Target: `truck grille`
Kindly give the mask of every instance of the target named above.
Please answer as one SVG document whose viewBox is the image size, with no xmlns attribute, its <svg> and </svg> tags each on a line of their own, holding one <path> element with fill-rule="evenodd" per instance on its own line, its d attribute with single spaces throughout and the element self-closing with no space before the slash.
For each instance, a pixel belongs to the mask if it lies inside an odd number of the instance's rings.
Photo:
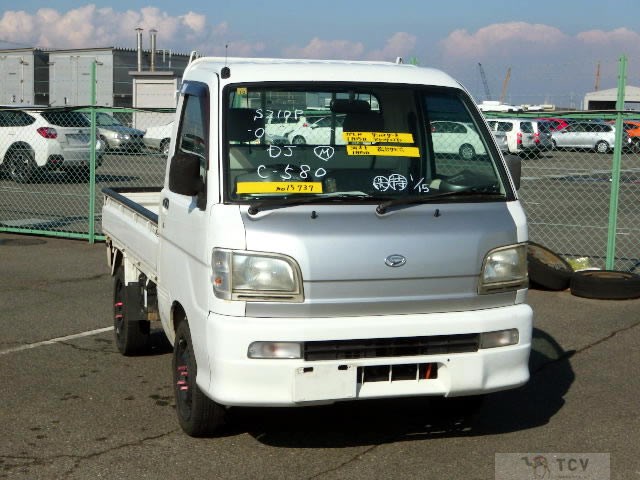
<svg viewBox="0 0 640 480">
<path fill-rule="evenodd" d="M 353 359 L 387 357 L 397 357 L 474 352 L 479 348 L 479 334 L 460 334 L 454 335 L 415 337 L 380 338 L 372 339 L 320 341 L 304 342 L 304 359 L 308 361 Z"/>
</svg>

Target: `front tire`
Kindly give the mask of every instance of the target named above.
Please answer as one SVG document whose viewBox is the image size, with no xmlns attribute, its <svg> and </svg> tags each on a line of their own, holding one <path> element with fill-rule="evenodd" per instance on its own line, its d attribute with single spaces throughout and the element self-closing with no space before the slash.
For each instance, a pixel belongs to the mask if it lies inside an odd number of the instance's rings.
<svg viewBox="0 0 640 480">
<path fill-rule="evenodd" d="M 176 332 L 173 354 L 173 385 L 177 412 L 179 423 L 184 432 L 193 437 L 209 436 L 217 432 L 225 422 L 225 408 L 205 396 L 196 383 L 197 368 L 189 326 L 186 319 L 180 323 Z"/>
<path fill-rule="evenodd" d="M 472 145 L 468 144 L 462 144 L 459 150 L 459 156 L 465 160 L 471 160 L 475 157 L 476 153 Z"/>
<path fill-rule="evenodd" d="M 127 293 L 127 287 L 125 283 L 124 267 L 120 265 L 114 277 L 113 301 L 114 305 L 114 329 L 116 345 L 121 354 L 128 356 L 134 355 L 146 352 L 150 343 L 150 322 L 146 320 L 135 320 L 136 312 L 134 306 L 136 302 L 132 302 Z"/>
<path fill-rule="evenodd" d="M 302 145 L 306 144 L 306 142 L 305 138 L 299 135 L 297 136 L 295 136 L 292 141 L 293 145 Z"/>
<path fill-rule="evenodd" d="M 595 146 L 596 153 L 605 154 L 610 150 L 609 144 L 605 141 L 599 141 Z"/>
</svg>

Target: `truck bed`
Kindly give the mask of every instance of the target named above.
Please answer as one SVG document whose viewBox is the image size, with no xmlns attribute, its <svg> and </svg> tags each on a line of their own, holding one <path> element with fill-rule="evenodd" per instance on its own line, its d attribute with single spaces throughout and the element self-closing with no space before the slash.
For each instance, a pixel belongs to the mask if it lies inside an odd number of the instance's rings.
<svg viewBox="0 0 640 480">
<path fill-rule="evenodd" d="M 104 203 L 102 211 L 102 228 L 108 242 L 121 251 L 142 272 L 152 281 L 157 282 L 157 258 L 159 241 L 158 234 L 158 218 L 161 188 L 105 188 L 102 190 L 104 197 Z"/>
</svg>

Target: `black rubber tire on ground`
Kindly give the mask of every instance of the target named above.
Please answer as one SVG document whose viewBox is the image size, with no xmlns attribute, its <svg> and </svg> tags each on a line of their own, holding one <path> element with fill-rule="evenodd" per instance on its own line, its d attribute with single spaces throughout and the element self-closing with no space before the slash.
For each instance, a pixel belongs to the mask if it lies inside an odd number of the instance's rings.
<svg viewBox="0 0 640 480">
<path fill-rule="evenodd" d="M 572 278 L 570 286 L 572 295 L 586 298 L 597 299 L 605 299 L 616 300 L 640 298 L 640 276 L 629 272 L 625 272 L 608 270 L 587 270 L 575 272 Z"/>
<path fill-rule="evenodd" d="M 552 251 L 545 247 L 534 242 L 529 242 L 527 250 L 528 268 L 529 278 L 532 286 L 538 286 L 548 290 L 558 291 L 568 289 L 574 272 L 570 264 Z"/>
<path fill-rule="evenodd" d="M 37 170 L 37 166 L 35 162 L 34 153 L 30 150 L 26 148 L 15 148 L 7 155 L 8 173 L 11 178 L 17 183 L 27 183 L 33 180 L 33 178 Z"/>
<path fill-rule="evenodd" d="M 179 324 L 175 338 L 172 363 L 173 369 L 173 385 L 177 412 L 179 423 L 184 432 L 193 437 L 212 436 L 224 425 L 226 412 L 224 407 L 211 400 L 201 391 L 196 382 L 197 367 L 188 323 L 186 319 Z"/>
<path fill-rule="evenodd" d="M 114 310 L 114 330 L 116 345 L 118 349 L 123 355 L 130 356 L 144 353 L 149 350 L 150 342 L 150 322 L 146 320 L 131 321 L 131 316 L 135 314 L 127 309 L 128 298 L 127 300 L 124 272 L 124 268 L 121 264 L 116 271 L 114 278 L 113 298 Z"/>
</svg>

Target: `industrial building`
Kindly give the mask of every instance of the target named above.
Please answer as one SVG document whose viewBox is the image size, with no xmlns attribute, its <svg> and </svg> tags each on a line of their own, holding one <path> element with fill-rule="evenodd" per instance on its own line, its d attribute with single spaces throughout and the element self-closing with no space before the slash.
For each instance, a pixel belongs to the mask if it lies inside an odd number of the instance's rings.
<svg viewBox="0 0 640 480">
<path fill-rule="evenodd" d="M 599 90 L 587 93 L 584 98 L 583 106 L 584 110 L 615 110 L 618 93 L 618 88 L 611 88 L 613 89 Z M 640 111 L 640 87 L 630 86 L 625 86 L 624 110 Z"/>
<path fill-rule="evenodd" d="M 151 30 L 151 49 L 142 50 L 142 29 L 137 29 L 137 49 L 115 47 L 47 50 L 36 48 L 25 48 L 0 50 L 0 105 L 20 104 L 50 106 L 82 106 L 91 104 L 92 87 L 91 83 L 92 67 L 96 64 L 96 106 L 134 108 L 139 103 L 134 98 L 134 82 L 136 77 L 145 76 L 140 72 L 146 72 L 146 78 L 155 77 L 161 99 L 155 108 L 164 108 L 168 107 L 166 88 L 162 91 L 161 85 L 168 85 L 174 95 L 177 82 L 189 61 L 189 55 L 155 48 L 156 30 Z M 148 97 L 154 93 L 146 89 L 144 105 L 150 107 L 155 104 Z M 173 99 L 170 106 L 176 106 Z"/>
</svg>

